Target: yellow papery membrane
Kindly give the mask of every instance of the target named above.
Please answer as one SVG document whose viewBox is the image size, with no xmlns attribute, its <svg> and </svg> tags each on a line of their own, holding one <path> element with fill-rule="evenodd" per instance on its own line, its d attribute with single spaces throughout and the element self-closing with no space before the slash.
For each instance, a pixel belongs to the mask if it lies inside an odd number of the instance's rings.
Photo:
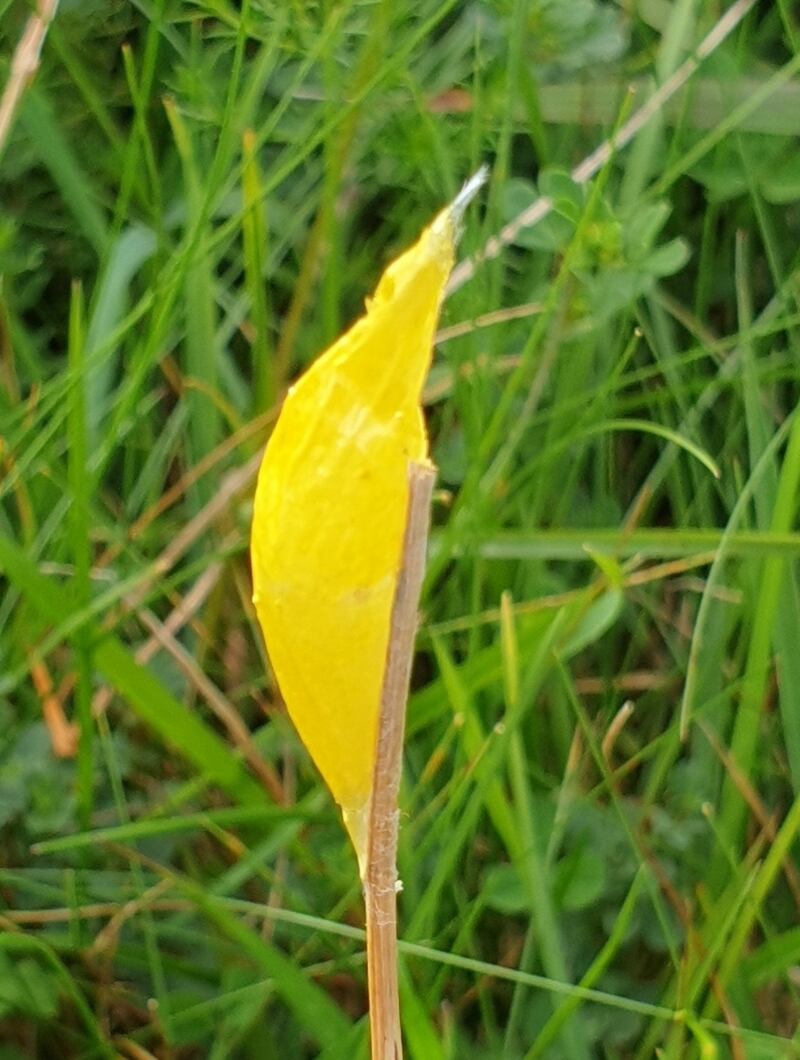
<svg viewBox="0 0 800 1060">
<path fill-rule="evenodd" d="M 421 234 L 417 242 L 387 267 L 362 317 L 328 349 L 290 389 L 264 455 L 256 490 L 251 544 L 255 606 L 273 670 L 293 723 L 340 807 L 363 872 L 382 685 L 407 512 L 409 462 L 428 462 L 428 443 L 420 403 L 422 388 L 431 363 L 434 333 L 452 264 L 462 211 L 486 177 L 482 169 Z"/>
</svg>

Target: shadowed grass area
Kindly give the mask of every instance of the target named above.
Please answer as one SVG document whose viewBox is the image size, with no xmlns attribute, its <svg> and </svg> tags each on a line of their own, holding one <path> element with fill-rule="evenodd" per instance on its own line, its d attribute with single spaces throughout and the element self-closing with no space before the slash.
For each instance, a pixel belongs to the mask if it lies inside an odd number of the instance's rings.
<svg viewBox="0 0 800 1060">
<path fill-rule="evenodd" d="M 247 549 L 255 471 L 286 386 L 356 315 L 383 268 L 485 160 L 491 184 L 467 218 L 456 271 L 425 399 L 439 481 L 408 727 L 399 866 L 404 1039 L 410 1060 L 799 1057 L 800 601 L 798 594 L 800 167 L 797 157 L 800 21 L 789 3 L 740 3 L 727 11 L 701 1 L 554 4 L 546 0 L 142 3 L 64 2 L 47 31 L 38 74 L 23 91 L 0 167 L 0 1057 L 367 1058 L 363 913 L 356 866 L 334 807 L 285 717 L 254 620 Z M 0 85 L 7 84 L 31 8 L 22 0 L 0 0 Z M 607 136 L 617 147 L 581 165 Z"/>
</svg>

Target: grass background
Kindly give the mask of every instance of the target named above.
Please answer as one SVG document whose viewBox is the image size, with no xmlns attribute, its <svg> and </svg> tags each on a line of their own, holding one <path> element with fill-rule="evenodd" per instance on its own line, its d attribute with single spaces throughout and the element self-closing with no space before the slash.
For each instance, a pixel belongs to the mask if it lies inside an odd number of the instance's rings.
<svg viewBox="0 0 800 1060">
<path fill-rule="evenodd" d="M 484 160 L 492 182 L 468 219 L 461 252 L 470 256 L 543 194 L 553 202 L 547 218 L 514 234 L 449 297 L 425 402 L 440 480 L 408 730 L 400 859 L 404 1030 L 409 1058 L 777 1058 L 799 1056 L 800 605 L 797 578 L 800 160 L 800 18 L 788 0 L 756 4 L 635 137 L 582 185 L 568 173 L 677 71 L 725 12 L 710 0 L 557 1 L 547 0 L 136 1 L 63 0 L 0 162 L 0 1057 L 367 1057 L 365 973 L 358 871 L 334 809 L 280 707 L 251 607 L 247 546 L 254 472 L 284 387 L 356 315 L 382 268 Z M 0 0 L 0 84 L 31 9 L 17 0 Z M 54 755 L 50 734 L 61 708 L 78 728 L 74 758 Z"/>
</svg>

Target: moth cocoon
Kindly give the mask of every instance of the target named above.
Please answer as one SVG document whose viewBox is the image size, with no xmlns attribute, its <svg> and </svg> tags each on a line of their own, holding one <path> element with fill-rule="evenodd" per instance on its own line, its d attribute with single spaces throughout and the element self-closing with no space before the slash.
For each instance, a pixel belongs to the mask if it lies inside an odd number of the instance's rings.
<svg viewBox="0 0 800 1060">
<path fill-rule="evenodd" d="M 340 807 L 359 858 L 363 865 L 383 676 L 407 510 L 409 463 L 428 461 L 428 442 L 419 401 L 431 360 L 434 335 L 464 208 L 486 176 L 481 170 L 421 234 L 416 243 L 388 265 L 362 317 L 326 351 L 290 389 L 264 455 L 256 490 L 251 544 L 255 606 L 275 675 L 293 723 Z"/>
</svg>

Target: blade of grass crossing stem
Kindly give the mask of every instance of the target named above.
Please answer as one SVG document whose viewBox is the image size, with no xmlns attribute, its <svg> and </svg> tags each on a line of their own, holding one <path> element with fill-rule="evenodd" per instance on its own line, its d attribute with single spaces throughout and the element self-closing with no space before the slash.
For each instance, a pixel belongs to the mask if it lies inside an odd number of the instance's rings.
<svg viewBox="0 0 800 1060">
<path fill-rule="evenodd" d="M 759 734 L 776 625 L 783 617 L 780 606 L 785 565 L 781 557 L 771 556 L 765 559 L 753 616 L 739 708 L 736 714 L 730 749 L 737 766 L 747 780 L 752 782 L 759 744 Z M 800 415 L 795 414 L 779 478 L 771 528 L 776 533 L 786 532 L 793 526 L 797 509 L 797 496 L 800 483 Z M 721 830 L 734 850 L 740 849 L 746 816 L 746 807 L 735 781 L 728 775 L 723 786 L 719 818 Z M 718 860 L 711 880 L 718 891 L 723 881 L 726 869 Z"/>
<path fill-rule="evenodd" d="M 521 851 L 518 868 L 526 885 L 532 915 L 536 924 L 540 958 L 546 974 L 554 979 L 569 983 L 570 978 L 561 930 L 552 896 L 552 887 L 544 862 L 544 841 L 538 832 L 530 796 L 530 786 L 524 741 L 517 725 L 509 740 L 508 768 L 514 803 L 514 815 L 519 831 L 518 847 Z M 503 658 L 506 711 L 507 715 L 519 715 L 521 707 L 519 672 L 519 654 L 510 592 L 505 591 L 501 598 L 501 646 Z M 578 1060 L 590 1057 L 581 1019 L 577 1019 L 562 1028 L 560 1037 L 567 1055 Z M 511 1040 L 514 1030 L 512 1025 L 506 1034 L 505 1049 L 509 1054 L 515 1050 L 515 1043 Z"/>
<path fill-rule="evenodd" d="M 68 474 L 70 486 L 69 531 L 74 572 L 72 583 L 74 608 L 82 609 L 88 606 L 91 593 L 90 571 L 91 559 L 90 525 L 90 497 L 87 464 L 87 429 L 85 375 L 84 371 L 85 337 L 83 315 L 83 298 L 81 285 L 75 281 L 72 286 L 68 332 L 68 365 L 76 380 L 70 392 Z M 88 829 L 92 815 L 94 760 L 93 745 L 94 727 L 91 708 L 92 688 L 92 655 L 88 632 L 85 627 L 76 631 L 73 643 L 77 677 L 74 700 L 79 731 L 78 760 L 78 814 L 82 829 Z"/>
<path fill-rule="evenodd" d="M 552 980 L 544 976 L 521 972 L 512 968 L 417 944 L 399 942 L 401 953 L 416 960 L 430 961 L 444 968 L 457 968 L 477 977 L 524 984 L 531 989 L 544 990 L 562 997 L 578 996 L 584 1001 L 614 1010 L 639 1014 L 654 1020 L 673 1022 L 682 1020 L 683 1014 L 661 1005 L 590 988 L 585 988 Z M 361 938 L 362 934 L 350 927 L 311 916 L 299 915 L 287 918 L 284 910 L 231 899 L 224 901 L 225 908 L 253 915 L 262 915 L 267 919 L 301 925 L 314 932 L 328 931 L 338 937 Z M 731 1027 L 727 1024 L 704 1018 L 701 1023 L 713 1032 L 728 1036 L 732 1034 L 744 1041 L 776 1046 L 785 1045 L 786 1038 L 744 1027 Z M 31 894 L 47 894 L 57 900 L 62 889 L 41 884 L 31 887 L 27 878 L 0 871 L 0 879 L 19 886 L 25 885 Z M 194 1005 L 176 1016 L 176 1023 L 185 1023 L 187 1013 L 200 1011 L 205 1008 L 217 1008 L 226 1003 L 229 995 L 224 995 L 204 1004 Z M 334 1046 L 320 1055 L 340 1057 L 341 1052 Z M 23 935 L 0 936 L 0 946 L 7 938 L 28 941 Z"/>
<path fill-rule="evenodd" d="M 86 628 L 92 639 L 94 666 L 103 672 L 111 685 L 129 704 L 141 719 L 177 750 L 202 774 L 225 790 L 231 797 L 244 804 L 259 804 L 265 797 L 263 790 L 248 773 L 240 760 L 213 730 L 175 698 L 150 671 L 140 666 L 118 639 L 89 623 Z M 8 580 L 24 593 L 30 603 L 49 623 L 58 624 L 72 611 L 68 595 L 50 578 L 43 576 L 25 551 L 0 533 L 0 566 Z"/>
<path fill-rule="evenodd" d="M 267 227 L 264 216 L 265 198 L 261 190 L 262 182 L 258 162 L 255 135 L 252 130 L 246 130 L 243 139 L 243 152 L 244 162 L 242 188 L 244 209 L 242 218 L 245 282 L 250 302 L 252 331 L 251 350 L 254 384 L 253 415 L 272 406 L 276 396 L 276 388 L 273 370 L 273 361 L 269 338 L 270 313 L 267 298 L 264 263 L 267 252 Z"/>
</svg>

